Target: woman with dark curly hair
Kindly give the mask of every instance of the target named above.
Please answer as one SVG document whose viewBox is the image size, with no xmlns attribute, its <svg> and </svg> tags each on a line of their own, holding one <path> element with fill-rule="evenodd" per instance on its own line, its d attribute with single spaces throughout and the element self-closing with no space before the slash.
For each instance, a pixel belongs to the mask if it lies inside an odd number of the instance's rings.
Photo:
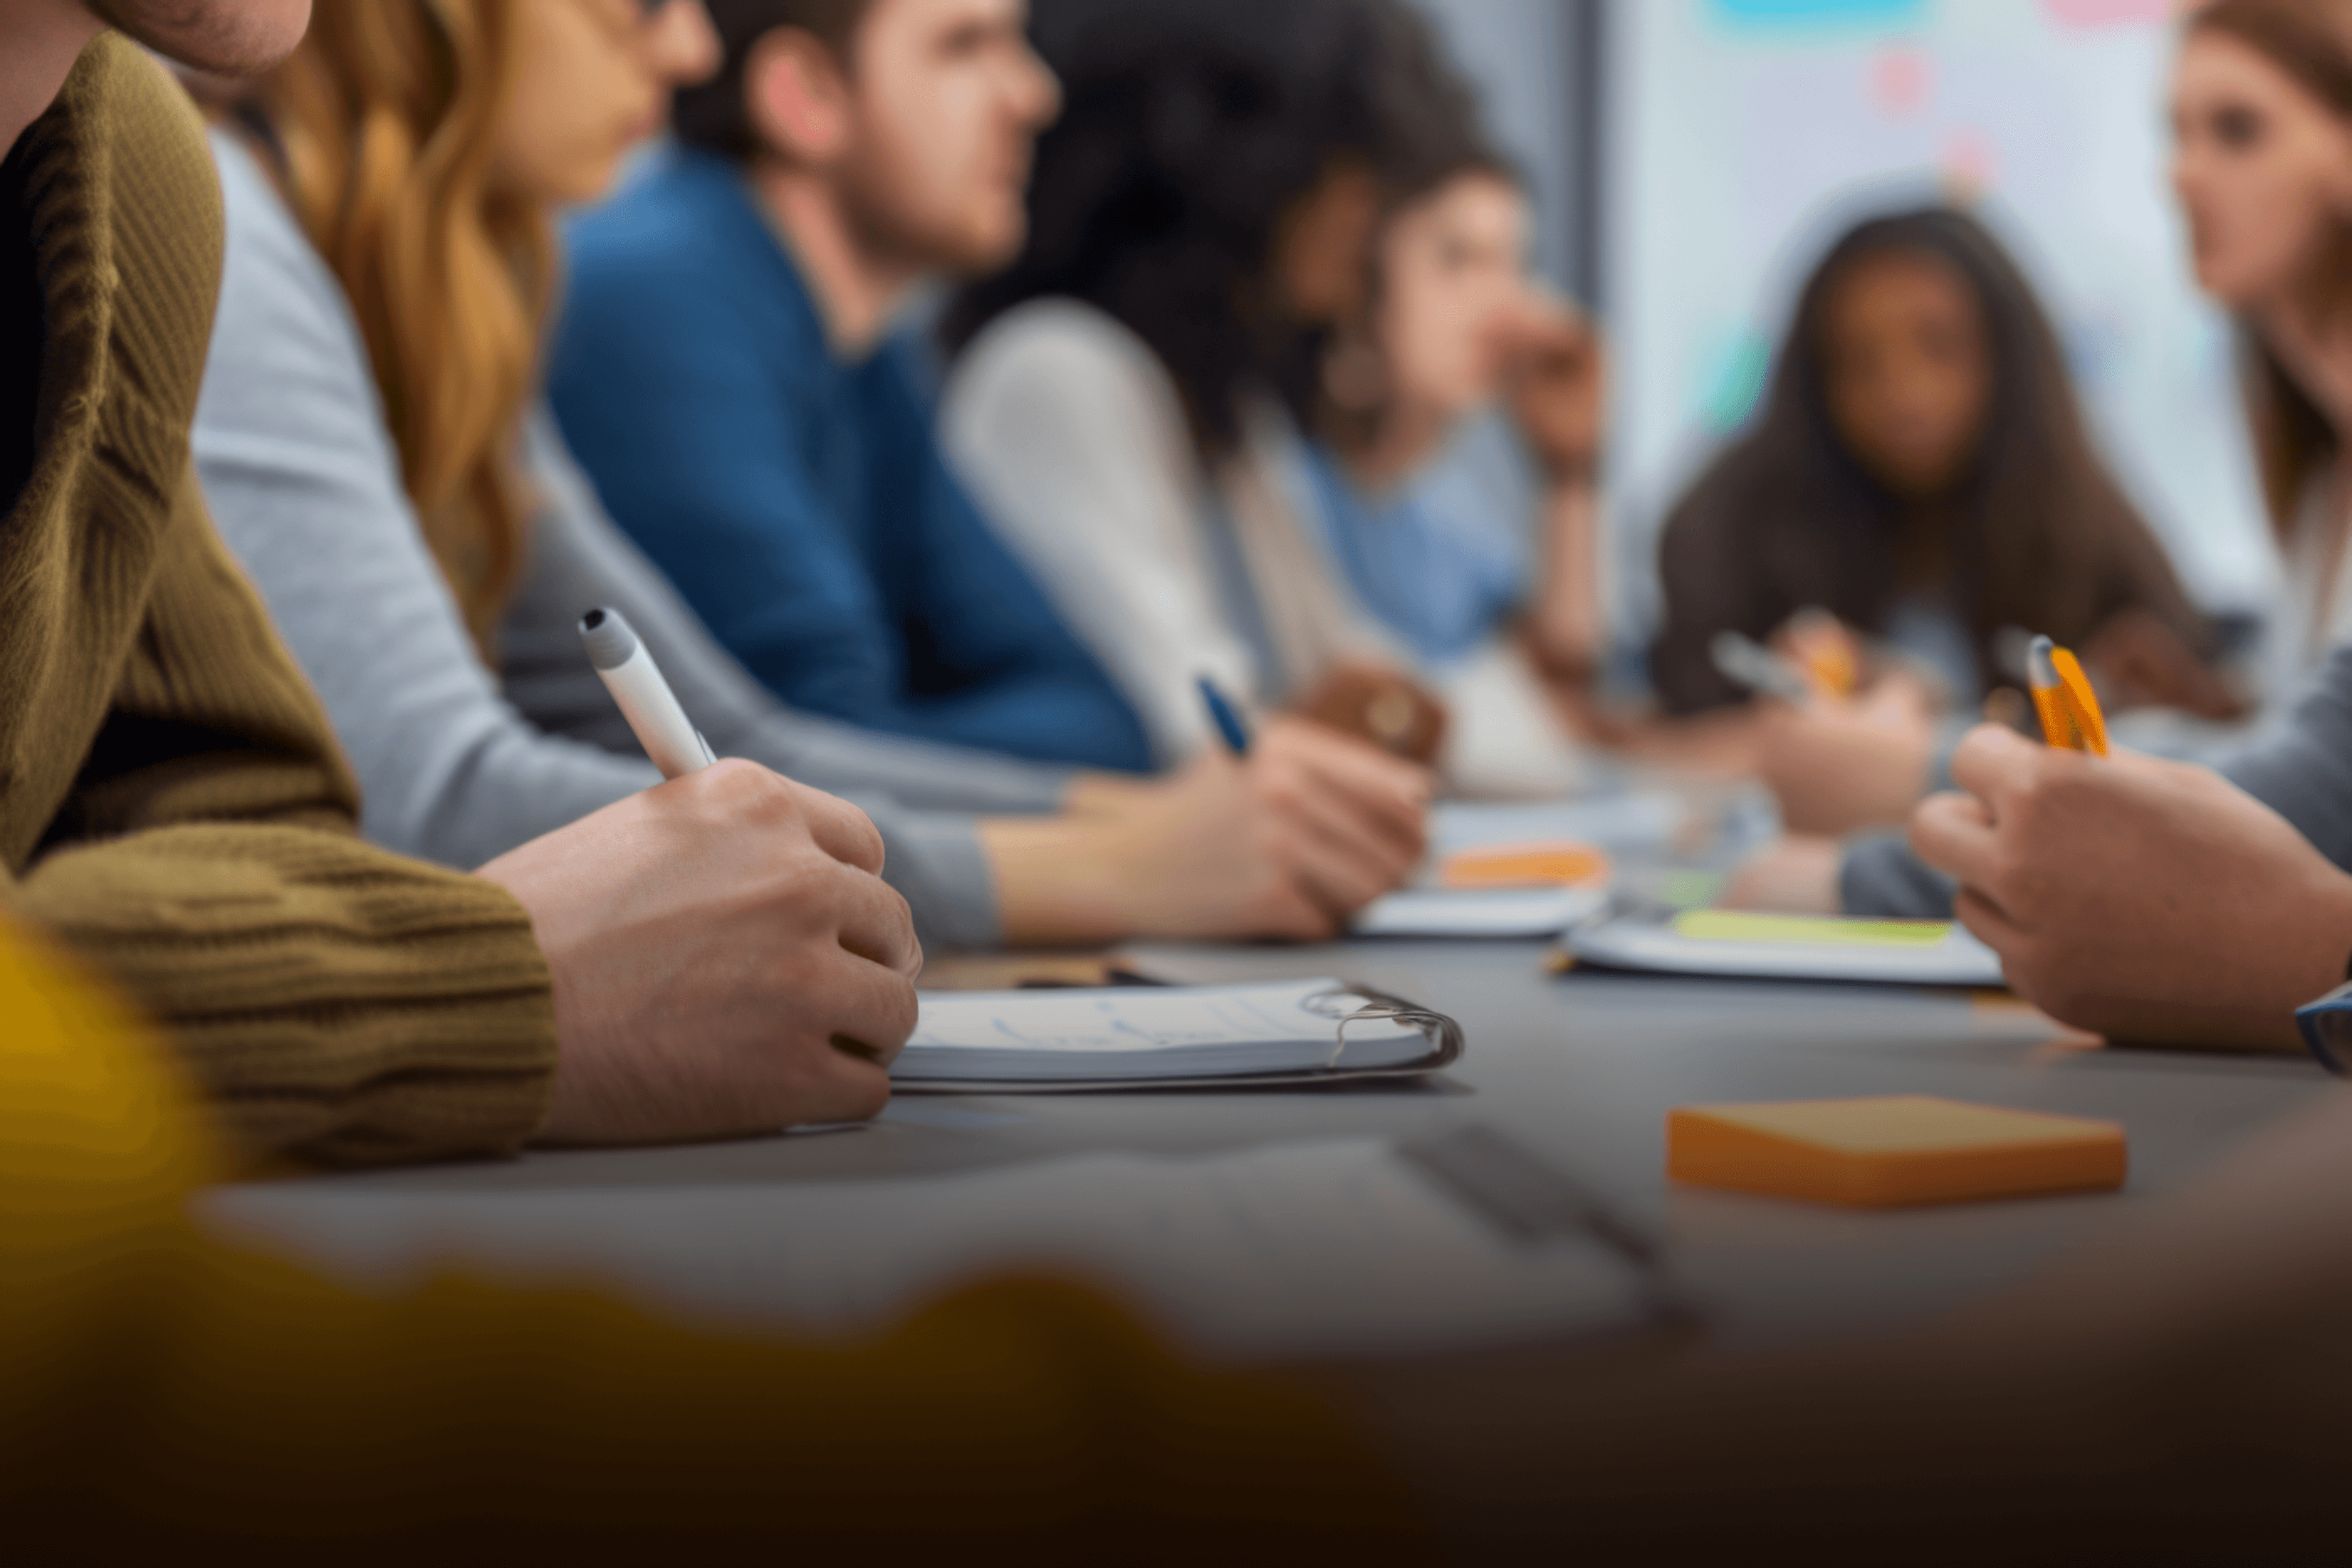
<svg viewBox="0 0 2352 1568">
<path fill-rule="evenodd" d="M 1437 751 L 1444 710 L 1418 689 L 1412 651 L 1359 602 L 1311 522 L 1317 504 L 1297 431 L 1315 423 L 1332 331 L 1367 308 L 1374 243 L 1383 218 L 1483 155 L 1475 101 L 1420 16 L 1393 0 L 1046 0 L 1035 11 L 1034 40 L 1066 88 L 1065 115 L 1038 144 L 1026 251 L 1008 272 L 966 290 L 948 313 L 944 336 L 961 353 L 944 408 L 949 447 L 986 509 L 1141 715 L 1163 763 L 1214 743 L 1195 684 L 1203 676 L 1257 703 L 1297 708 L 1423 755 Z M 1539 694 L 1510 731 L 1551 726 Z M 1447 771 L 1462 752 L 1467 705 L 1456 705 Z M 1570 772 L 1555 755 L 1542 782 L 1555 788 Z"/>
</svg>

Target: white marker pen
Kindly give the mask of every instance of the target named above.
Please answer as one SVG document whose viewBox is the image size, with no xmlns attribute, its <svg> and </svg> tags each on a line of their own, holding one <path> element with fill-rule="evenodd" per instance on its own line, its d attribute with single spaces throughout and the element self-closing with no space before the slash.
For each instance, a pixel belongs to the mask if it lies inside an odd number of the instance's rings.
<svg viewBox="0 0 2352 1568">
<path fill-rule="evenodd" d="M 667 779 L 675 779 L 713 764 L 717 759 L 688 719 L 650 653 L 618 610 L 604 606 L 590 611 L 580 622 L 580 633 L 589 658 L 643 748 Z"/>
<path fill-rule="evenodd" d="M 1796 706 L 1805 706 L 1813 700 L 1814 689 L 1804 675 L 1780 656 L 1740 632 L 1727 630 L 1717 633 L 1709 645 L 1710 657 L 1717 670 L 1729 679 L 1750 689 Z"/>
</svg>

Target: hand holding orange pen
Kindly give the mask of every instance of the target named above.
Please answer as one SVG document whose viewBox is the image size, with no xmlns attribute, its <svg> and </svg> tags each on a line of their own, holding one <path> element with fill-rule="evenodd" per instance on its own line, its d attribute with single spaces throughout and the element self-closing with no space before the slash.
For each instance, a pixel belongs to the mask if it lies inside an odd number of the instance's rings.
<svg viewBox="0 0 2352 1568">
<path fill-rule="evenodd" d="M 1853 697 L 1862 681 L 1862 652 L 1853 633 L 1837 616 L 1815 605 L 1799 611 L 1783 629 L 1780 639 L 1816 692 L 1832 700 L 1843 700 Z"/>
<path fill-rule="evenodd" d="M 2029 671 L 2032 699 L 2047 744 L 2106 757 L 2110 751 L 2103 714 L 2094 690 L 2075 656 L 2046 637 L 2036 637 L 2029 651 Z"/>
</svg>

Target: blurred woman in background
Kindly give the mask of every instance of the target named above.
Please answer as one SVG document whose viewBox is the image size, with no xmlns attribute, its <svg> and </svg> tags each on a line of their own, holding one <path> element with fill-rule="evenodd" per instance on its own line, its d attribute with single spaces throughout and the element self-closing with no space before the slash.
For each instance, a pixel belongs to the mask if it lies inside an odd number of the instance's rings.
<svg viewBox="0 0 2352 1568">
<path fill-rule="evenodd" d="M 1315 431 L 1305 458 L 1318 528 L 1354 595 L 1458 703 L 1481 662 L 1519 660 L 1571 704 L 1585 694 L 1606 644 L 1597 479 L 1603 420 L 1603 355 L 1598 336 L 1578 312 L 1549 297 L 1530 274 L 1532 213 L 1517 176 L 1497 154 L 1472 145 L 1459 172 L 1389 216 L 1376 243 L 1370 308 L 1336 334 L 1324 360 Z M 1472 419 L 1501 404 L 1538 479 L 1536 516 L 1513 515 L 1512 500 L 1461 464 L 1441 461 Z M 1565 705 L 1550 721 L 1577 729 Z"/>
<path fill-rule="evenodd" d="M 1936 207 L 1864 222 L 1837 241 L 1804 286 L 1764 407 L 1753 429 L 1708 468 L 1672 514 L 1660 548 L 1667 617 L 1653 652 L 1653 681 L 1671 710 L 1690 711 L 1742 700 L 1749 694 L 1715 668 L 1709 644 L 1724 629 L 1765 639 L 1812 605 L 1913 657 L 1967 706 L 2009 677 L 1997 648 L 2000 631 L 2013 626 L 2087 648 L 2121 616 L 2148 614 L 2196 655 L 2210 640 L 2157 542 L 2097 456 L 2083 422 L 2055 333 L 2015 263 L 1976 218 Z M 2191 674 L 2173 699 L 2195 706 L 2204 694 Z"/>
<path fill-rule="evenodd" d="M 1711 465 L 1675 510 L 1660 542 L 1665 622 L 1652 651 L 1652 680 L 1668 711 L 1685 714 L 1745 700 L 1750 693 L 1715 665 L 1714 643 L 1726 631 L 1770 640 L 1806 610 L 1822 611 L 1902 657 L 1897 668 L 1851 708 L 1830 703 L 1782 714 L 1764 742 L 1765 767 L 1793 827 L 1829 833 L 1900 818 L 1928 782 L 1937 709 L 1974 711 L 1990 689 L 2020 679 L 2005 663 L 2002 642 L 2013 627 L 2080 648 L 2121 706 L 2151 702 L 2225 717 L 2240 705 L 2208 667 L 2216 639 L 2185 596 L 2162 549 L 2094 451 L 2054 331 L 2017 266 L 1980 222 L 1957 210 L 1932 207 L 1862 223 L 1834 244 L 1802 289 L 1766 403 L 1752 429 Z"/>
<path fill-rule="evenodd" d="M 1252 703 L 1296 708 L 1419 756 L 1446 751 L 1446 773 L 1459 784 L 1476 738 L 1425 692 L 1411 641 L 1370 612 L 1315 522 L 1318 503 L 1300 433 L 1318 420 L 1332 334 L 1370 309 L 1373 247 L 1383 216 L 1461 172 L 1477 142 L 1475 106 L 1421 16 L 1394 0 L 1046 1 L 1035 9 L 1035 43 L 1065 85 L 1065 116 L 1039 142 L 1027 251 L 1007 273 L 967 290 L 947 315 L 945 339 L 960 353 L 943 409 L 949 448 L 985 508 L 1143 716 L 1163 762 L 1214 745 L 1196 685 L 1203 676 Z M 1574 776 L 1552 716 L 1533 686 L 1507 722 L 1475 726 L 1535 758 L 1506 757 L 1514 792 L 1557 792 Z"/>
</svg>

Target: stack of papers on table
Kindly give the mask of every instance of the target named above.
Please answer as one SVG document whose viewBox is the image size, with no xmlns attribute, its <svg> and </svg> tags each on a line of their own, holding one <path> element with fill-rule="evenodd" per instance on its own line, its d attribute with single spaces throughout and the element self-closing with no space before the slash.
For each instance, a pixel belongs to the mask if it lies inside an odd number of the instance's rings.
<svg viewBox="0 0 2352 1568">
<path fill-rule="evenodd" d="M 925 993 L 916 1031 L 892 1069 L 900 1089 L 1025 1090 L 1305 1080 L 1429 1071 L 1454 1060 L 1462 1047 L 1459 1027 L 1443 1016 L 1332 978 L 1256 985 Z"/>
<path fill-rule="evenodd" d="M 1349 930 L 1357 937 L 1454 937 L 1495 939 L 1554 937 L 1601 910 L 1609 900 L 1606 888 L 1574 886 L 1528 889 L 1408 889 L 1382 897 L 1357 916 Z"/>
<path fill-rule="evenodd" d="M 1446 852 L 1422 883 L 1377 900 L 1351 921 L 1350 933 L 1358 937 L 1536 938 L 1554 936 L 1606 908 L 1612 874 L 1611 858 L 1596 846 L 1575 840 L 1553 839 L 1482 845 Z"/>
<path fill-rule="evenodd" d="M 1675 974 L 1998 988 L 2004 984 L 1999 957 L 1956 923 L 1812 918 L 1706 910 L 1660 919 L 1654 915 L 1631 915 L 1574 928 L 1562 940 L 1562 949 L 1580 964 L 1630 971 Z"/>
</svg>

